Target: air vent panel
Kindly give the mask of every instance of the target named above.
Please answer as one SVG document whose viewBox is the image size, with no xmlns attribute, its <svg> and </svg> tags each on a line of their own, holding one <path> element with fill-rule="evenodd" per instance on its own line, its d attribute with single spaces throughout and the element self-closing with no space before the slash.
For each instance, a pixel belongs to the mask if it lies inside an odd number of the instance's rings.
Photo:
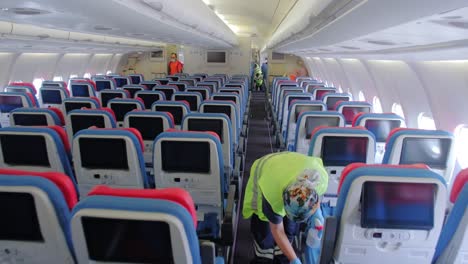
<svg viewBox="0 0 468 264">
<path fill-rule="evenodd" d="M 384 40 L 367 40 L 367 42 L 371 44 L 380 45 L 388 46 L 397 45 L 393 42 Z"/>
<path fill-rule="evenodd" d="M 349 46 L 339 46 L 342 48 L 352 50 L 360 50 L 360 48 L 359 47 Z"/>
<path fill-rule="evenodd" d="M 104 31 L 109 31 L 113 29 L 113 28 L 105 26 L 100 25 L 96 25 L 94 28 L 95 30 Z"/>
<path fill-rule="evenodd" d="M 6 12 L 18 15 L 25 15 L 29 16 L 36 15 L 48 14 L 51 13 L 51 12 L 44 10 L 33 8 L 20 7 L 16 7 L 14 8 L 2 8 L 1 10 L 4 12 Z"/>
<path fill-rule="evenodd" d="M 451 21 L 453 22 L 449 22 L 448 24 L 454 27 L 465 29 L 468 29 L 468 22 L 466 21 Z"/>
</svg>

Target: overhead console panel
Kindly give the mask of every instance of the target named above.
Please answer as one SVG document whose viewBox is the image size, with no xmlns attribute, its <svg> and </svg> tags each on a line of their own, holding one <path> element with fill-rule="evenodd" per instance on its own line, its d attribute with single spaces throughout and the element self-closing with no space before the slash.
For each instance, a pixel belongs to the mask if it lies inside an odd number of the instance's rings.
<svg viewBox="0 0 468 264">
<path fill-rule="evenodd" d="M 321 0 L 299 0 L 294 7 L 275 32 L 266 47 L 284 53 L 302 53 L 322 47 L 326 47 L 375 32 L 431 15 L 463 7 L 467 5 L 466 1 L 462 0 L 445 1 L 435 0 L 415 0 L 411 1 L 403 0 Z"/>
</svg>

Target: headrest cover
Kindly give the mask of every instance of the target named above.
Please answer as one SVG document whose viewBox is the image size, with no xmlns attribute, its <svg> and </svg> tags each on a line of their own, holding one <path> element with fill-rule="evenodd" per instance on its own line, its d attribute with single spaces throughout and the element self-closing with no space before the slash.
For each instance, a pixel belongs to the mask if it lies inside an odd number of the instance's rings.
<svg viewBox="0 0 468 264">
<path fill-rule="evenodd" d="M 423 164 L 400 165 L 377 164 L 370 164 L 370 165 L 363 163 L 352 163 L 344 168 L 341 175 L 340 180 L 338 187 L 338 194 L 340 193 L 341 187 L 346 178 L 347 175 L 354 170 L 360 168 L 364 167 L 369 168 L 397 168 L 418 169 L 425 169 L 429 170 L 430 169 L 427 165 Z"/>
<path fill-rule="evenodd" d="M 192 217 L 195 227 L 197 226 L 197 219 L 195 207 L 193 200 L 189 193 L 183 189 L 179 188 L 152 189 L 125 189 L 111 188 L 107 186 L 97 186 L 91 190 L 88 196 L 103 195 L 110 196 L 129 197 L 138 198 L 161 199 L 172 201 L 177 203 L 185 207 Z"/>
<path fill-rule="evenodd" d="M 71 146 L 65 130 L 63 127 L 59 126 L 55 125 L 57 126 L 48 126 L 48 128 L 50 128 L 54 130 L 60 137 L 63 143 L 65 149 L 67 153 L 71 153 Z"/>
<path fill-rule="evenodd" d="M 71 211 L 78 201 L 77 196 L 77 192 L 71 179 L 66 175 L 62 173 L 56 172 L 35 172 L 19 170 L 0 168 L 0 175 L 4 175 L 27 176 L 35 176 L 45 178 L 49 180 L 55 184 L 61 191 L 63 195 L 70 210 Z"/>
<path fill-rule="evenodd" d="M 164 132 L 169 132 L 184 133 L 189 135 L 192 134 L 205 134 L 210 135 L 216 138 L 220 141 L 219 135 L 217 133 L 210 131 L 189 131 L 173 129 L 169 129 Z"/>
<path fill-rule="evenodd" d="M 450 196 L 450 201 L 454 204 L 457 199 L 459 194 L 467 182 L 468 180 L 468 168 L 465 169 L 459 172 L 453 184 Z"/>
</svg>

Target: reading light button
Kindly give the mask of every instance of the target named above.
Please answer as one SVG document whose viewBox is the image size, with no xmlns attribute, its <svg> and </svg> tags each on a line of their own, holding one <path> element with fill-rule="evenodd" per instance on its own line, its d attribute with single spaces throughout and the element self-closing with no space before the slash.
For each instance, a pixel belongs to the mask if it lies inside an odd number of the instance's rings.
<svg viewBox="0 0 468 264">
<path fill-rule="evenodd" d="M 382 238 L 382 233 L 380 232 L 376 232 L 372 234 L 372 237 L 375 238 L 380 238 L 378 239 Z"/>
</svg>

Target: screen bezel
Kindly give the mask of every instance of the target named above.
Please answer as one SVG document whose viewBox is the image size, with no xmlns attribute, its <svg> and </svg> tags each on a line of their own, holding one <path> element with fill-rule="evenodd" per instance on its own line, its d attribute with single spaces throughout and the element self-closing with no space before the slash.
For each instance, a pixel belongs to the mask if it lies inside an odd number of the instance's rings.
<svg viewBox="0 0 468 264">
<path fill-rule="evenodd" d="M 140 133 L 144 141 L 154 141 L 154 140 L 157 136 L 165 131 L 167 121 L 166 120 L 166 119 L 160 116 L 139 115 L 129 115 L 124 118 L 125 127 L 133 128 L 137 129 Z M 152 125 L 153 125 L 153 122 L 161 122 L 161 132 L 160 132 L 155 136 L 150 139 L 145 138 L 145 133 L 141 132 L 139 128 L 137 128 L 134 126 L 132 126 L 132 122 L 136 119 L 144 119 L 144 121 Z M 143 120 L 139 121 L 137 122 L 143 122 Z"/>
<path fill-rule="evenodd" d="M 132 152 L 128 148 L 126 140 L 122 138 L 111 138 L 91 137 L 82 137 L 78 138 L 79 153 L 80 159 L 79 157 L 81 167 L 87 170 L 99 170 L 120 171 L 129 171 L 131 170 L 128 158 L 129 156 L 129 152 Z M 122 152 L 124 156 L 122 160 L 126 160 L 128 162 L 119 163 L 119 164 L 123 165 L 117 168 L 115 166 L 114 168 L 104 167 L 103 165 L 99 166 L 93 165 L 88 166 L 83 164 L 83 157 L 87 155 L 81 151 L 83 151 L 82 146 L 82 140 L 106 140 L 110 142 L 111 140 L 116 141 L 120 141 L 124 148 Z"/>
<path fill-rule="evenodd" d="M 350 135 L 346 136 L 330 135 L 326 135 L 322 137 L 320 152 L 320 156 L 322 160 L 325 167 L 344 167 L 350 164 L 355 163 L 367 163 L 367 161 L 369 157 L 373 153 L 369 153 L 369 150 L 370 138 L 366 137 L 362 137 Z M 341 160 L 329 162 L 324 156 L 324 152 L 326 151 L 326 140 L 331 138 L 334 139 L 352 140 L 351 139 L 365 140 L 368 142 L 367 143 L 363 159 L 361 159 L 358 161 L 350 161 Z"/>
<path fill-rule="evenodd" d="M 63 99 L 66 97 L 63 95 L 63 91 L 60 89 L 53 89 L 41 88 L 40 93 L 41 99 L 43 104 L 54 105 L 60 105 L 63 103 Z M 44 97 L 42 93 L 43 92 L 49 93 L 51 92 L 55 92 L 59 94 L 60 102 L 61 103 L 53 103 L 44 101 Z M 61 86 L 56 86 L 59 87 Z"/>
<path fill-rule="evenodd" d="M 161 165 L 162 171 L 169 173 L 184 173 L 191 174 L 206 175 L 210 175 L 212 162 L 211 159 L 211 147 L 209 142 L 203 141 L 179 141 L 165 140 L 161 142 Z M 167 156 L 169 156 L 164 153 L 165 146 L 164 145 L 168 144 L 178 144 L 186 146 L 190 144 L 194 145 L 200 145 L 202 144 L 207 148 L 208 152 L 208 156 L 206 160 L 205 159 L 207 167 L 207 168 L 196 170 L 189 171 L 181 169 L 175 168 L 169 168 L 167 167 L 165 162 L 164 161 Z M 169 149 L 173 149 L 175 145 L 171 145 Z M 201 151 L 200 147 L 197 151 Z M 179 166 L 180 168 L 180 164 L 178 164 Z"/>
<path fill-rule="evenodd" d="M 4 98 L 9 97 L 9 98 L 13 97 L 17 97 L 17 98 L 21 99 L 21 106 L 14 108 L 7 112 L 0 112 L 0 114 L 9 113 L 14 110 L 20 108 L 24 107 L 28 107 L 29 106 L 28 102 L 26 98 L 26 96 L 14 94 L 9 95 L 7 94 L 1 94 L 0 97 Z"/>
<path fill-rule="evenodd" d="M 448 162 L 450 159 L 451 155 L 451 139 L 449 138 L 445 138 L 425 137 L 406 137 L 402 139 L 401 146 L 401 150 L 399 154 L 399 163 L 397 164 L 413 164 L 422 163 L 427 165 L 431 168 L 441 170 L 445 170 L 449 167 Z M 403 148 L 404 150 L 406 145 L 408 141 L 409 140 L 435 140 L 446 141 L 447 145 L 447 155 L 441 155 L 446 158 L 445 163 L 441 166 L 430 163 L 420 161 L 418 162 L 405 162 L 403 153 L 404 155 Z"/>
<path fill-rule="evenodd" d="M 54 123 L 49 121 L 51 121 L 48 115 L 50 114 L 37 112 L 38 113 L 30 112 L 15 112 L 9 115 L 13 121 L 14 122 L 9 122 L 16 125 L 14 126 L 48 126 L 49 123 Z M 38 124 L 30 124 L 24 125 L 18 124 L 18 120 L 16 119 L 17 117 L 24 118 L 26 117 L 26 115 L 29 120 L 29 118 L 36 119 L 42 119 L 40 120 L 45 122 L 44 123 Z"/>
<path fill-rule="evenodd" d="M 431 230 L 435 225 L 435 214 L 436 202 L 437 190 L 438 188 L 436 184 L 432 183 L 401 182 L 393 182 L 371 181 L 365 181 L 362 185 L 360 206 L 361 210 L 360 224 L 362 228 L 394 229 L 427 230 Z M 366 192 L 371 184 L 398 185 L 428 185 L 432 186 L 433 198 L 430 202 L 431 202 L 432 206 L 432 213 L 430 219 L 428 219 L 430 223 L 428 224 L 403 223 L 402 221 L 394 223 L 385 223 L 381 221 L 377 220 L 371 220 L 366 218 L 367 206 L 369 200 L 367 197 L 369 192 Z"/>
<path fill-rule="evenodd" d="M 393 129 L 402 127 L 403 125 L 404 127 L 404 121 L 399 119 L 366 119 L 363 126 L 375 136 L 376 140 L 376 142 L 386 142 L 387 139 L 389 134 L 390 134 Z M 390 129 L 389 133 L 388 134 L 384 139 L 373 133 L 368 127 L 368 122 L 399 122 L 399 124 L 397 127 Z"/>
<path fill-rule="evenodd" d="M 122 214 L 122 210 L 114 210 L 110 209 L 102 210 L 91 210 L 85 209 L 77 212 L 71 220 L 71 230 L 74 243 L 74 247 L 77 254 L 76 255 L 79 262 L 88 263 L 89 261 L 88 257 L 89 253 L 87 249 L 86 241 L 82 224 L 81 217 L 85 216 L 109 218 L 122 219 L 154 221 L 162 221 L 167 222 L 170 226 L 170 233 L 173 252 L 177 252 L 177 254 L 173 254 L 175 264 L 176 263 L 192 263 L 193 261 L 189 244 L 183 223 L 174 216 L 166 214 L 156 214 L 144 212 L 128 211 L 124 214 Z M 97 262 L 101 264 L 105 262 Z"/>
<path fill-rule="evenodd" d="M 90 90 L 90 85 L 86 83 L 73 83 L 72 85 L 71 83 L 70 91 L 74 98 L 75 97 L 89 97 L 93 96 Z M 87 95 L 75 95 L 75 92 L 74 87 L 76 86 L 85 86 L 87 88 L 86 91 Z"/>
<path fill-rule="evenodd" d="M 207 50 L 205 54 L 205 61 L 207 65 L 227 65 L 229 60 L 228 52 L 225 50 Z M 209 54 L 211 53 L 224 53 L 224 62 L 217 62 L 209 61 Z"/>
<path fill-rule="evenodd" d="M 221 144 L 224 144 L 224 140 L 225 128 L 224 121 L 221 119 L 205 118 L 207 119 L 201 118 L 188 118 L 187 121 L 187 130 L 192 131 L 209 131 L 213 132 L 218 135 L 218 136 L 220 140 Z M 193 121 L 197 122 L 202 121 L 214 122 L 218 122 L 222 125 L 220 126 L 221 130 L 220 133 L 215 132 L 217 131 L 207 130 L 195 130 L 191 129 L 191 122 L 193 122 Z"/>
</svg>

